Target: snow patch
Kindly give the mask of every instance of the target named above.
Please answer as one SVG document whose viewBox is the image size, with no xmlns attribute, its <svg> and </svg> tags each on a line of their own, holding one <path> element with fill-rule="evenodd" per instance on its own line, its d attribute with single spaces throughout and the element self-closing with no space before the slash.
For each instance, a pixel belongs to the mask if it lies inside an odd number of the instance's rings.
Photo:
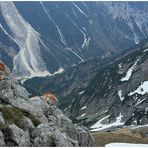
<svg viewBox="0 0 148 148">
<path fill-rule="evenodd" d="M 142 52 L 147 52 L 148 50 L 148 49 L 146 49 Z"/>
<path fill-rule="evenodd" d="M 119 90 L 118 93 L 118 95 L 121 101 L 125 100 L 124 99 L 123 95 L 122 97 L 123 93 L 122 95 L 122 90 Z"/>
<path fill-rule="evenodd" d="M 137 93 L 138 94 L 143 95 L 147 93 L 148 93 L 148 81 L 144 81 L 144 83 L 143 81 L 139 87 L 138 85 L 138 88 L 134 91 L 129 93 L 128 95 L 131 96 Z"/>
<path fill-rule="evenodd" d="M 146 125 L 141 125 L 137 126 L 133 125 L 131 128 L 131 129 L 135 129 L 143 127 L 148 127 L 148 124 L 144 124 Z"/>
<path fill-rule="evenodd" d="M 113 127 L 124 125 L 123 121 L 122 123 L 121 121 L 122 117 L 121 112 L 118 117 L 117 117 L 115 122 L 108 124 L 102 124 L 102 120 L 103 122 L 106 118 L 107 120 L 110 115 L 108 115 L 103 118 L 97 122 L 97 123 L 90 127 L 90 131 L 98 131 Z"/>
<path fill-rule="evenodd" d="M 129 67 L 129 70 L 127 72 L 125 77 L 121 78 L 122 83 L 124 81 L 128 81 L 130 78 L 134 69 L 135 69 L 137 64 L 139 60 L 138 59 L 130 69 Z"/>
<path fill-rule="evenodd" d="M 80 116 L 82 117 L 86 116 L 86 113 L 85 113 Z"/>
<path fill-rule="evenodd" d="M 107 147 L 113 147 L 111 148 L 118 147 L 134 147 L 132 148 L 139 147 L 148 147 L 148 144 L 139 144 L 125 143 L 111 143 L 104 146 Z"/>
<path fill-rule="evenodd" d="M 136 106 L 144 102 L 147 98 L 145 98 L 141 100 L 138 100 L 136 104 L 133 106 Z"/>
<path fill-rule="evenodd" d="M 81 110 L 83 110 L 87 108 L 87 106 L 85 106 L 80 109 Z"/>
<path fill-rule="evenodd" d="M 119 69 L 123 68 L 122 67 L 122 63 L 121 63 L 118 65 Z"/>
<path fill-rule="evenodd" d="M 84 93 L 86 91 L 82 91 L 78 93 L 80 94 L 80 95 Z"/>
</svg>

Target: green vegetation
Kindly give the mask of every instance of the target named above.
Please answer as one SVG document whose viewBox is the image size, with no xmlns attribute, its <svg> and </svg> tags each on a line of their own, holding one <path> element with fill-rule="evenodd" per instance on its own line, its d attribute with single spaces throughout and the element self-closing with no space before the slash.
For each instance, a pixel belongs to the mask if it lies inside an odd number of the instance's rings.
<svg viewBox="0 0 148 148">
<path fill-rule="evenodd" d="M 20 128 L 25 129 L 26 127 L 24 117 L 25 116 L 31 119 L 35 126 L 38 126 L 40 123 L 39 119 L 35 116 L 32 114 L 28 112 L 24 112 L 19 109 L 15 107 L 9 106 L 5 106 L 2 108 L 0 108 L 0 110 L 2 113 L 6 123 L 4 126 L 1 122 L 0 125 L 0 129 L 2 129 L 6 128 L 9 124 L 13 124 L 13 123 L 17 125 Z"/>
<path fill-rule="evenodd" d="M 10 106 L 6 106 L 0 109 L 0 111 L 1 111 L 6 122 L 6 125 L 10 124 L 14 124 L 13 123 L 17 125 L 18 127 L 23 128 L 25 127 L 24 123 L 24 119 L 23 114 L 20 110 L 14 107 Z M 3 127 L 5 126 L 1 127 L 1 128 L 5 128 Z"/>
<path fill-rule="evenodd" d="M 37 117 L 30 113 L 25 113 L 26 116 L 31 119 L 35 127 L 37 127 L 40 123 L 39 119 Z"/>
</svg>

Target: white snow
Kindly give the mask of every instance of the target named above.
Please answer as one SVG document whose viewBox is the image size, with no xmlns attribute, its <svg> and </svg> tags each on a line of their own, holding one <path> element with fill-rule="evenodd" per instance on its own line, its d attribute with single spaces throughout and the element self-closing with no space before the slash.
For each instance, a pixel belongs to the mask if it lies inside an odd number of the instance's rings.
<svg viewBox="0 0 148 148">
<path fill-rule="evenodd" d="M 126 143 L 110 143 L 104 146 L 107 147 L 113 147 L 111 148 L 118 147 L 134 147 L 132 148 L 139 147 L 148 147 L 148 144 L 140 144 Z"/>
<path fill-rule="evenodd" d="M 57 31 L 59 34 L 61 41 L 65 46 L 66 44 L 65 39 L 61 31 L 58 26 L 49 14 L 47 10 L 41 1 L 40 3 L 42 6 L 45 13 L 55 26 L 57 30 Z"/>
<path fill-rule="evenodd" d="M 108 115 L 106 116 L 101 119 L 96 123 L 92 126 L 91 125 L 91 129 L 96 129 L 101 128 L 103 125 L 101 122 L 108 118 L 110 115 Z M 91 131 L 92 131 L 93 130 L 91 130 Z"/>
<path fill-rule="evenodd" d="M 80 116 L 82 117 L 86 116 L 86 113 L 84 113 Z"/>
<path fill-rule="evenodd" d="M 80 95 L 84 93 L 86 91 L 82 91 L 78 93 L 80 94 Z"/>
<path fill-rule="evenodd" d="M 134 69 L 135 69 L 137 64 L 139 60 L 137 60 L 132 67 L 130 67 L 126 74 L 126 76 L 122 78 L 121 79 L 122 83 L 124 81 L 128 81 L 130 78 Z"/>
<path fill-rule="evenodd" d="M 83 110 L 87 108 L 87 106 L 85 106 L 80 109 L 81 110 Z"/>
<path fill-rule="evenodd" d="M 73 4 L 79 11 L 81 13 L 85 16 L 88 17 L 86 13 L 81 9 L 73 2 L 72 1 Z"/>
<path fill-rule="evenodd" d="M 146 49 L 142 52 L 147 52 L 148 50 L 148 49 Z"/>
<path fill-rule="evenodd" d="M 144 83 L 143 81 L 139 87 L 138 85 L 138 88 L 134 91 L 129 93 L 128 95 L 131 96 L 137 93 L 141 95 L 143 95 L 147 93 L 148 93 L 148 81 L 144 81 Z"/>
<path fill-rule="evenodd" d="M 121 63 L 118 65 L 119 69 L 122 68 L 122 63 Z"/>
<path fill-rule="evenodd" d="M 140 98 L 134 106 L 136 106 L 140 104 L 146 100 L 148 98 L 143 98 L 145 99 L 140 100 Z"/>
<path fill-rule="evenodd" d="M 123 124 L 125 123 L 121 122 L 122 116 L 120 112 L 120 115 L 117 117 L 115 122 L 108 124 L 102 124 L 102 120 L 103 121 L 109 117 L 111 115 L 108 115 L 100 120 L 95 124 L 92 126 L 91 125 L 90 131 L 98 131 L 106 129 L 112 127 L 120 126 L 121 125 L 125 125 Z"/>
<path fill-rule="evenodd" d="M 145 107 L 145 112 L 147 112 L 148 110 L 148 106 L 146 109 Z"/>
<path fill-rule="evenodd" d="M 146 125 L 133 126 L 132 125 L 131 129 L 135 129 L 143 127 L 148 127 L 148 124 L 144 124 Z"/>
<path fill-rule="evenodd" d="M 124 99 L 124 97 L 122 95 L 122 90 L 119 90 L 118 93 L 118 95 L 121 101 L 125 100 Z"/>
</svg>

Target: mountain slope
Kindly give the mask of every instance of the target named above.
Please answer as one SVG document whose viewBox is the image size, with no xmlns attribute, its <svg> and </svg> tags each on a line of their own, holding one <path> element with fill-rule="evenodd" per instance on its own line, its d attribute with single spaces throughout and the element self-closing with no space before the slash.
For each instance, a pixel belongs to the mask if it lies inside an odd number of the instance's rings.
<svg viewBox="0 0 148 148">
<path fill-rule="evenodd" d="M 99 70 L 97 75 L 91 81 L 87 87 L 77 100 L 76 99 L 69 110 L 71 115 L 71 118 L 75 118 L 79 120 L 84 120 L 84 124 L 88 124 L 90 122 L 95 121 L 100 120 L 91 127 L 93 131 L 98 130 L 102 130 L 113 126 L 132 125 L 142 125 L 147 124 L 148 120 L 147 111 L 147 92 L 148 94 L 147 85 L 147 60 L 148 54 L 147 50 L 148 46 L 148 41 L 136 47 L 136 51 L 133 51 L 127 54 L 122 57 L 118 58 L 112 63 L 105 66 L 100 70 Z"/>
<path fill-rule="evenodd" d="M 146 37 L 148 33 L 147 26 L 148 26 L 147 11 L 148 3 L 132 2 L 0 2 L 0 29 L 1 33 L 0 35 L 1 39 L 0 44 L 1 52 L 0 50 L 1 59 L 11 66 L 10 67 L 16 77 L 21 77 L 28 78 L 36 76 L 44 76 L 59 73 L 71 66 L 95 57 L 102 59 L 106 58 L 125 50 Z"/>
<path fill-rule="evenodd" d="M 93 126 L 95 128 L 99 125 L 104 128 L 105 128 L 102 124 L 102 122 L 108 124 L 107 128 L 116 125 L 116 126 L 129 125 L 142 125 L 147 123 L 147 69 L 148 43 L 147 39 L 142 42 L 118 56 L 108 60 L 100 61 L 97 59 L 92 60 L 82 63 L 77 66 L 73 67 L 61 74 L 50 78 L 43 79 L 35 78 L 24 83 L 29 88 L 37 88 L 41 93 L 45 92 L 49 90 L 54 92 L 60 98 L 59 107 L 75 122 L 82 122 L 84 125 L 91 126 L 98 120 L 100 120 L 97 125 Z"/>
<path fill-rule="evenodd" d="M 47 95 L 41 96 L 37 96 L 29 99 L 29 94 L 12 75 L 6 65 L 0 61 L 0 146 L 47 146 L 59 146 L 57 147 L 64 146 L 95 146 L 94 141 L 89 132 L 88 129 L 82 126 L 74 125 L 71 120 L 64 115 L 56 106 L 56 100 L 51 99 L 51 96 Z"/>
</svg>

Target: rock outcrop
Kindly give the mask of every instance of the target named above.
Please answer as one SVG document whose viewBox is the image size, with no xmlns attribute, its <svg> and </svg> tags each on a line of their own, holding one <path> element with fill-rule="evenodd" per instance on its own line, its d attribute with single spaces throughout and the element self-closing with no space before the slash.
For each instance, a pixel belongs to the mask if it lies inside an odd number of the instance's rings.
<svg viewBox="0 0 148 148">
<path fill-rule="evenodd" d="M 0 82 L 0 146 L 93 146 L 95 145 L 94 141 L 89 132 L 86 128 L 82 126 L 74 125 L 71 120 L 64 115 L 58 108 L 55 103 L 48 101 L 42 97 L 37 96 L 29 99 L 29 93 L 21 85 L 12 75 L 7 67 L 0 69 L 0 74 L 3 79 Z"/>
</svg>

